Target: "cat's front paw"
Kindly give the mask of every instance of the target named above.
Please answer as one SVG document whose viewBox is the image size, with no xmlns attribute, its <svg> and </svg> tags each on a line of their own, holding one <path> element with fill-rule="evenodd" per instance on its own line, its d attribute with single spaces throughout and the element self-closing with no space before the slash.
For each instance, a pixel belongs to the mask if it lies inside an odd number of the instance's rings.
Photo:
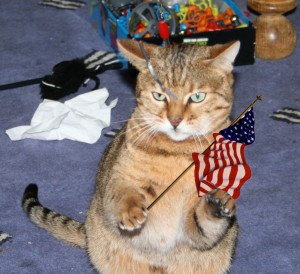
<svg viewBox="0 0 300 274">
<path fill-rule="evenodd" d="M 145 204 L 145 197 L 142 195 L 138 195 L 136 196 L 130 196 L 122 200 L 119 205 L 118 216 L 118 224 L 120 229 L 126 231 L 133 231 L 141 228 L 145 221 L 146 221 L 147 215 L 147 210 Z"/>
<path fill-rule="evenodd" d="M 220 189 L 217 189 L 210 192 L 210 193 L 206 195 L 206 206 L 207 210 L 209 210 L 212 215 L 216 217 L 231 217 L 235 214 L 236 210 L 235 201 L 232 197 L 232 196 Z"/>
</svg>

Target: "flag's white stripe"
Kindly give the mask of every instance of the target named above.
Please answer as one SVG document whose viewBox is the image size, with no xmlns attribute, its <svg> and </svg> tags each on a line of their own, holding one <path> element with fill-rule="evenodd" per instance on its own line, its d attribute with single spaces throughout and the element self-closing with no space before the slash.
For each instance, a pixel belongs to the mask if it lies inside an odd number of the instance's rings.
<svg viewBox="0 0 300 274">
<path fill-rule="evenodd" d="M 217 153 L 218 160 L 219 159 L 221 159 L 222 151 L 222 149 L 219 149 Z"/>
<path fill-rule="evenodd" d="M 235 190 L 240 184 L 241 179 L 243 179 L 245 175 L 245 170 L 243 166 L 244 165 L 239 165 L 238 168 L 238 172 L 233 184 L 230 189 L 233 193 L 232 194 L 230 193 L 232 195 L 233 195 Z"/>
<path fill-rule="evenodd" d="M 207 175 L 215 169 L 214 159 L 210 157 L 208 160 L 209 164 L 209 173 Z"/>
<path fill-rule="evenodd" d="M 228 151 L 226 148 L 226 144 L 223 144 L 223 150 L 222 148 L 223 152 L 224 158 L 226 162 L 226 166 L 229 166 L 230 165 L 230 161 Z"/>
<path fill-rule="evenodd" d="M 243 164 L 243 158 L 241 152 L 242 144 L 238 143 L 237 143 L 237 151 L 236 151 L 238 158 L 238 162 Z"/>
<path fill-rule="evenodd" d="M 231 142 L 229 145 L 228 157 L 229 156 L 231 162 L 234 164 L 236 164 L 236 161 L 234 153 L 234 142 Z"/>
<path fill-rule="evenodd" d="M 218 182 L 218 177 L 220 170 L 221 169 L 217 168 L 213 171 L 212 183 L 215 184 L 219 183 Z"/>
<path fill-rule="evenodd" d="M 206 194 L 208 193 L 206 192 L 204 192 L 200 190 L 199 193 L 200 198 L 201 197 L 205 195 Z"/>
<path fill-rule="evenodd" d="M 212 159 L 212 164 L 213 166 L 209 169 L 212 170 L 213 174 L 212 181 L 213 184 L 217 184 L 218 183 L 219 169 L 221 165 L 222 167 L 222 161 L 218 160 L 220 155 L 221 151 L 216 151 L 215 155 L 213 156 L 216 156 Z"/>
<path fill-rule="evenodd" d="M 203 157 L 204 158 L 202 154 L 198 154 L 199 164 L 199 177 L 200 181 L 202 180 L 204 176 L 203 177 L 205 165 L 204 162 L 204 161 Z"/>
<path fill-rule="evenodd" d="M 219 143 L 215 143 L 214 146 L 215 146 L 215 150 L 221 151 L 220 150 L 222 149 L 221 146 L 223 144 Z"/>
<path fill-rule="evenodd" d="M 228 183 L 227 187 L 231 187 L 229 186 L 234 183 L 236 179 L 236 174 L 233 173 L 235 169 L 232 168 L 232 166 L 234 166 L 238 168 L 237 164 L 237 160 L 235 154 L 235 150 L 238 149 L 237 143 L 236 142 L 232 142 L 231 145 L 230 150 L 230 154 L 233 164 L 230 168 L 231 175 L 229 180 Z"/>
<path fill-rule="evenodd" d="M 227 193 L 231 195 L 232 197 L 234 194 L 234 190 L 235 189 L 232 188 L 228 189 Z"/>
<path fill-rule="evenodd" d="M 227 148 L 226 147 L 227 144 L 225 142 L 222 146 L 223 154 L 223 156 L 226 163 L 225 165 L 226 167 L 230 166 L 230 161 Z M 224 184 L 224 182 L 229 180 L 230 170 L 227 169 L 229 168 L 225 168 L 223 172 L 223 183 L 221 184 Z"/>
<path fill-rule="evenodd" d="M 223 184 L 227 181 L 228 183 L 230 175 L 230 171 L 231 169 L 229 165 L 228 165 L 224 168 L 223 177 Z"/>
<path fill-rule="evenodd" d="M 201 184 L 201 188 L 208 191 L 208 192 L 212 190 L 210 186 L 205 183 L 207 182 L 203 181 Z"/>
</svg>

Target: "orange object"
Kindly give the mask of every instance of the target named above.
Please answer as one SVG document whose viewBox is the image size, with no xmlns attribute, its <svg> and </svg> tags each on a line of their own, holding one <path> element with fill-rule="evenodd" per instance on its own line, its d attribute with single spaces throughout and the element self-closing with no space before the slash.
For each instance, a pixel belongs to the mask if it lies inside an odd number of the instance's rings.
<svg viewBox="0 0 300 274">
<path fill-rule="evenodd" d="M 198 27 L 197 28 L 197 32 L 200 32 L 198 33 L 202 32 L 206 32 L 207 31 L 206 26 L 200 26 Z"/>
<path fill-rule="evenodd" d="M 195 5 L 189 5 L 188 8 L 188 12 L 192 12 L 196 10 L 197 10 L 197 6 Z"/>
<path fill-rule="evenodd" d="M 197 28 L 197 22 L 194 20 L 186 20 L 182 22 L 187 26 L 187 29 L 190 29 Z"/>
<path fill-rule="evenodd" d="M 212 10 L 209 6 L 205 11 L 207 17 L 213 17 Z"/>
<path fill-rule="evenodd" d="M 223 15 L 225 14 L 219 13 L 217 17 L 216 15 L 214 18 L 216 21 L 221 20 L 223 20 L 225 16 Z"/>
<path fill-rule="evenodd" d="M 185 33 L 188 34 L 198 32 L 215 31 L 230 28 L 230 29 L 234 28 L 231 18 L 235 15 L 232 9 L 228 7 L 223 13 L 213 13 L 213 10 L 210 6 L 204 9 L 200 9 L 199 6 L 194 5 L 190 5 L 186 7 L 188 11 L 186 19 L 182 22 L 186 25 Z"/>
<path fill-rule="evenodd" d="M 224 24 L 227 25 L 231 25 L 232 23 L 231 18 L 227 17 L 226 16 L 223 20 Z"/>
<path fill-rule="evenodd" d="M 207 16 L 202 16 L 198 22 L 198 26 L 206 26 L 208 21 L 209 20 L 205 17 Z"/>
<path fill-rule="evenodd" d="M 227 8 L 224 13 L 226 15 L 230 16 L 230 17 L 234 15 L 234 12 L 231 10 L 233 9 Z"/>
<path fill-rule="evenodd" d="M 136 32 L 136 33 L 141 34 L 145 29 L 145 27 L 141 27 L 137 29 Z"/>
</svg>

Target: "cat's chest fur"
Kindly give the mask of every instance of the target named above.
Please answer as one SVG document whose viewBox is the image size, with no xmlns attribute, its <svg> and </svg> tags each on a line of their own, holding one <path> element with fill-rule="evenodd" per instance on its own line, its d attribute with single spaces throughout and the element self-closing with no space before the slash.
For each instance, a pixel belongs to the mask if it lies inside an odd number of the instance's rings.
<svg viewBox="0 0 300 274">
<path fill-rule="evenodd" d="M 191 152 L 196 150 L 188 143 L 176 144 L 160 143 L 160 145 L 155 144 L 156 149 L 147 148 L 132 146 L 128 144 L 123 149 L 117 163 L 118 169 L 126 171 L 121 176 L 126 180 L 134 180 L 134 182 L 139 182 L 139 187 L 146 199 L 149 206 L 192 162 Z M 144 250 L 150 248 L 151 252 L 164 252 L 173 248 L 177 243 L 185 241 L 184 234 L 184 220 L 186 200 L 192 195 L 196 197 L 197 193 L 194 181 L 193 169 L 190 169 L 170 190 L 153 206 L 149 212 L 147 221 L 141 232 L 130 240 L 130 244 Z M 164 149 L 169 145 L 177 146 L 177 150 L 173 149 L 174 153 L 164 153 Z M 182 153 L 185 149 L 188 153 Z"/>
<path fill-rule="evenodd" d="M 159 253 L 163 253 L 175 247 L 178 242 L 182 242 L 184 239 L 184 226 L 183 201 L 178 199 L 178 197 L 174 196 L 166 198 L 163 202 L 162 199 L 160 206 L 156 205 L 152 208 L 148 215 L 147 223 L 145 225 L 139 236 L 135 237 L 130 243 L 134 245 L 139 249 L 145 250 L 150 248 L 151 252 Z"/>
</svg>

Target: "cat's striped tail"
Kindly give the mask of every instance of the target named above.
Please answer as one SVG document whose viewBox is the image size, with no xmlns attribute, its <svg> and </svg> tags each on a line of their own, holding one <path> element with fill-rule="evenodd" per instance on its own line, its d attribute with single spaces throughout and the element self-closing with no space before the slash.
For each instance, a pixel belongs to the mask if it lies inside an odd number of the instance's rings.
<svg viewBox="0 0 300 274">
<path fill-rule="evenodd" d="M 77 246 L 81 248 L 86 248 L 85 232 L 84 223 L 81 223 L 61 214 L 55 212 L 45 207 L 39 202 L 38 197 L 38 188 L 36 184 L 31 184 L 26 187 L 23 195 L 22 204 L 23 209 L 31 221 L 38 226 L 48 231 L 55 237 L 60 240 L 62 240 L 74 246 Z"/>
</svg>

